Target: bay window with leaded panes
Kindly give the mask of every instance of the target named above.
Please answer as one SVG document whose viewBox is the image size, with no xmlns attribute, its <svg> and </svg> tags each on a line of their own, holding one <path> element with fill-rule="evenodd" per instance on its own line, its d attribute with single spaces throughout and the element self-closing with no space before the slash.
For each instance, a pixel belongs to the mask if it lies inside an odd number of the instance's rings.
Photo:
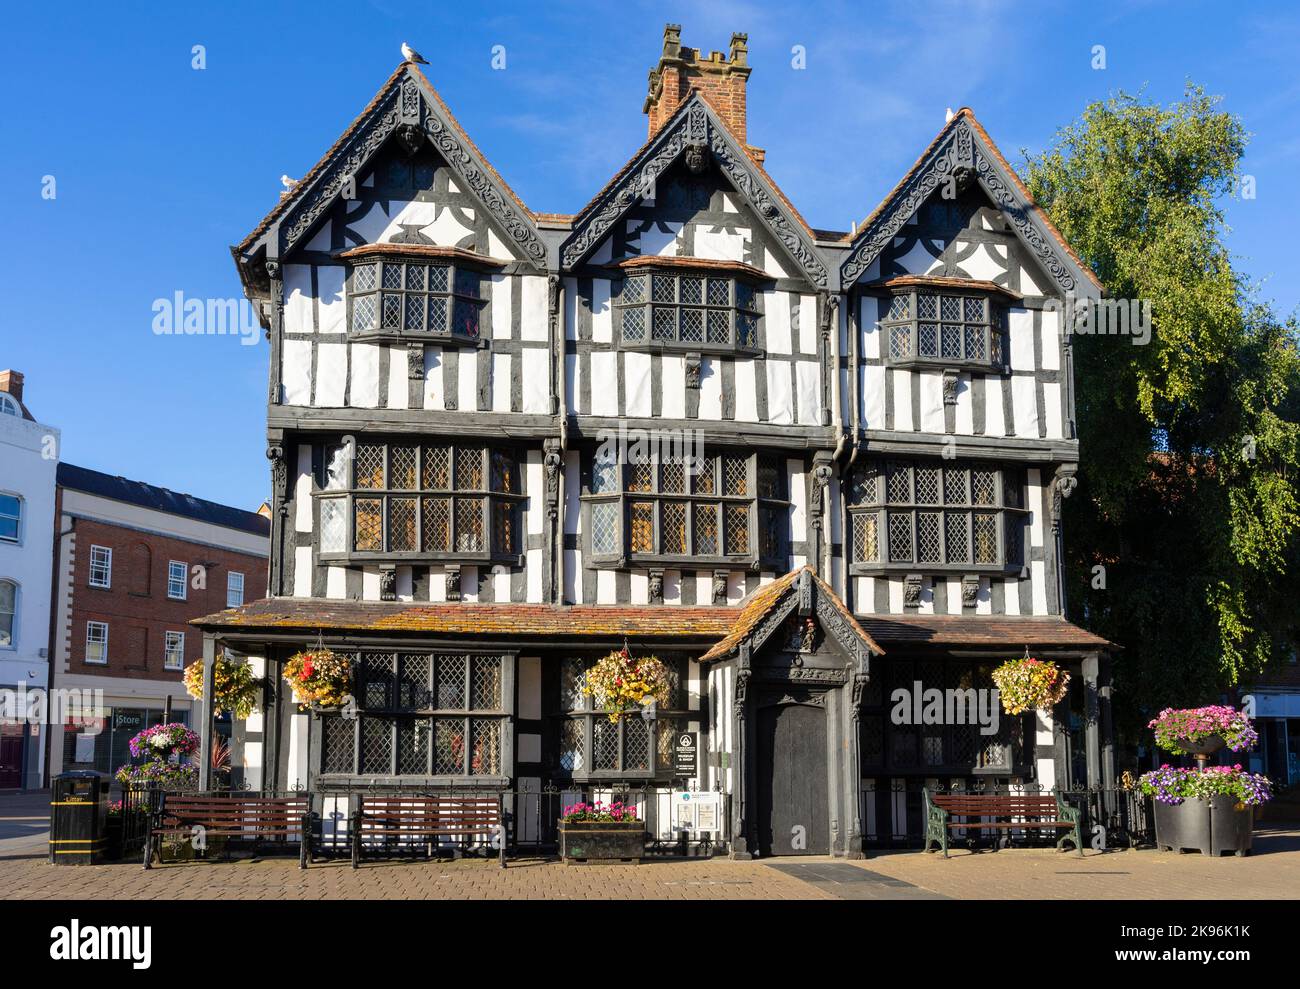
<svg viewBox="0 0 1300 989">
<path fill-rule="evenodd" d="M 349 328 L 354 336 L 393 339 L 431 340 L 440 343 L 464 342 L 476 345 L 480 338 L 481 312 L 487 301 L 483 293 L 484 274 L 477 266 L 459 261 L 430 261 L 429 257 L 386 254 L 352 258 L 348 275 Z"/>
<path fill-rule="evenodd" d="M 403 440 L 371 441 L 325 445 L 316 497 L 321 559 L 474 562 L 479 561 L 520 562 L 522 554 L 521 514 L 524 501 L 518 458 L 514 451 L 473 444 L 421 443 Z"/>
<path fill-rule="evenodd" d="M 760 293 L 752 280 L 726 272 L 636 270 L 614 284 L 614 302 L 619 338 L 625 348 L 654 348 L 725 352 L 729 351 L 756 352 L 759 345 Z"/>
<path fill-rule="evenodd" d="M 1018 571 L 1024 566 L 1025 510 L 1023 471 L 1011 466 L 892 460 L 862 462 L 850 477 L 845 497 L 850 523 L 852 569 L 858 573 L 882 572 L 890 569 L 968 572 L 981 571 Z"/>
<path fill-rule="evenodd" d="M 591 557 L 596 565 L 622 565 L 629 561 L 664 564 L 753 562 L 782 567 L 788 562 L 790 505 L 785 460 L 776 454 L 721 452 L 669 461 L 618 464 L 614 450 L 600 447 L 591 456 L 586 496 Z"/>
<path fill-rule="evenodd" d="M 513 681 L 513 656 L 474 653 L 385 651 L 361 653 L 356 659 L 356 717 L 327 713 L 321 715 L 320 773 L 326 776 L 449 778 L 498 782 L 510 776 Z"/>
<path fill-rule="evenodd" d="M 863 777 L 945 775 L 963 777 L 1022 775 L 1033 770 L 1033 715 L 1009 716 L 1002 713 L 992 734 L 985 734 L 975 700 L 977 691 L 986 696 L 995 689 L 991 673 L 999 662 L 948 658 L 913 658 L 893 657 L 880 676 L 873 676 L 863 691 L 857 722 L 859 726 L 859 761 Z M 936 723 L 900 724 L 893 715 L 896 692 L 901 689 L 910 695 L 914 690 L 952 691 L 954 696 L 971 705 L 960 718 L 940 719 Z"/>
<path fill-rule="evenodd" d="M 996 298 L 986 293 L 966 293 L 910 288 L 883 298 L 880 325 L 886 342 L 889 363 L 898 365 L 919 364 L 1002 372 L 1006 363 L 1006 309 Z"/>
<path fill-rule="evenodd" d="M 685 687 L 687 663 L 686 657 L 659 655 L 668 670 L 671 684 L 670 704 L 624 713 L 615 723 L 591 696 L 583 693 L 586 676 L 599 657 L 566 657 L 560 661 L 558 675 L 558 696 L 551 694 L 549 729 L 554 735 L 550 769 L 560 776 L 575 780 L 608 779 L 668 781 L 672 776 L 673 745 L 677 734 L 685 729 L 689 715 Z"/>
</svg>

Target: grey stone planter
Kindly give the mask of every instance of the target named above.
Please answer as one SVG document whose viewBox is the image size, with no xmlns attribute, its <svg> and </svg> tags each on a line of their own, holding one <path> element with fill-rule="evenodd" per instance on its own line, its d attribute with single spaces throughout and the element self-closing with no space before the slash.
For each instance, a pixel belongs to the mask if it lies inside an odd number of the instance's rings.
<svg viewBox="0 0 1300 989">
<path fill-rule="evenodd" d="M 1248 855 L 1251 847 L 1254 807 L 1235 810 L 1236 801 L 1234 797 L 1220 795 L 1207 800 L 1189 798 L 1175 805 L 1154 801 L 1157 848 L 1181 852 L 1188 849 L 1195 849 L 1216 858 L 1224 852 L 1232 852 L 1238 856 Z"/>
<path fill-rule="evenodd" d="M 646 832 L 643 822 L 560 822 L 558 826 L 560 853 L 566 864 L 584 863 L 639 863 L 644 851 Z"/>
</svg>

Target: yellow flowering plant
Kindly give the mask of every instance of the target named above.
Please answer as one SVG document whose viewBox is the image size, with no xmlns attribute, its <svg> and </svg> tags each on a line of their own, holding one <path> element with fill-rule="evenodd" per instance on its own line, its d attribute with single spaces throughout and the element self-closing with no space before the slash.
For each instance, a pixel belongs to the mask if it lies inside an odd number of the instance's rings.
<svg viewBox="0 0 1300 989">
<path fill-rule="evenodd" d="M 593 697 L 598 707 L 606 710 L 609 721 L 617 723 L 623 714 L 653 702 L 665 706 L 670 703 L 672 686 L 668 668 L 655 656 L 633 658 L 626 647 L 600 659 L 588 672 L 582 690 L 583 694 Z"/>
<path fill-rule="evenodd" d="M 1002 706 L 1008 714 L 1019 715 L 1031 710 L 1049 710 L 1065 697 L 1070 679 L 1069 674 L 1054 663 L 1026 657 L 1007 661 L 993 671 L 992 678 L 999 691 Z"/>
<path fill-rule="evenodd" d="M 282 673 L 284 680 L 290 684 L 301 703 L 323 707 L 340 707 L 350 698 L 352 679 L 352 660 L 348 657 L 323 647 L 296 653 L 286 662 Z"/>
<path fill-rule="evenodd" d="M 219 715 L 224 711 L 231 711 L 236 718 L 245 719 L 258 708 L 262 680 L 254 675 L 252 668 L 248 663 L 227 660 L 223 653 L 217 653 L 214 664 L 214 714 Z M 203 698 L 203 664 L 200 659 L 186 667 L 183 674 L 183 682 L 188 694 L 199 701 Z"/>
</svg>

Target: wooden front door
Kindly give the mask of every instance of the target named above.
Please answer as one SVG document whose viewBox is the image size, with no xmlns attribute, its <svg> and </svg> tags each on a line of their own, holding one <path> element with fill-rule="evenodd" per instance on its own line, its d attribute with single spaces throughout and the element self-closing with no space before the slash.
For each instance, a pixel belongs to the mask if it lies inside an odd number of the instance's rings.
<svg viewBox="0 0 1300 989">
<path fill-rule="evenodd" d="M 758 708 L 757 774 L 758 779 L 757 812 L 758 845 L 761 855 L 829 854 L 829 842 L 826 717 L 823 707 L 799 703 L 785 703 Z"/>
<path fill-rule="evenodd" d="M 21 725 L 0 725 L 0 789 L 16 789 L 21 787 L 22 783 L 23 730 Z"/>
</svg>

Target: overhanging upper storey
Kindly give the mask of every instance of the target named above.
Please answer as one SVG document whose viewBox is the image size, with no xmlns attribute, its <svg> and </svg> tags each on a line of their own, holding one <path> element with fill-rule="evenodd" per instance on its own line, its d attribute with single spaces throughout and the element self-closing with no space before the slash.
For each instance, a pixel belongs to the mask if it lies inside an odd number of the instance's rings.
<svg viewBox="0 0 1300 989">
<path fill-rule="evenodd" d="M 356 187 L 388 146 L 412 158 L 430 148 L 456 177 L 457 185 L 477 198 L 490 221 L 520 263 L 542 270 L 546 265 L 547 251 L 532 214 L 469 138 L 429 82 L 414 64 L 403 63 L 331 148 L 240 244 L 231 248 L 248 295 L 266 299 L 271 288 L 264 261 L 276 262 L 307 242 L 335 204 L 356 198 Z"/>
<path fill-rule="evenodd" d="M 830 287 L 830 273 L 813 244 L 813 232 L 759 165 L 733 135 L 701 93 L 695 91 L 610 182 L 574 219 L 571 233 L 561 247 L 561 264 L 569 270 L 587 261 L 631 208 L 654 197 L 659 180 L 681 160 L 692 174 L 706 170 L 711 160 L 759 219 L 800 274 L 812 286 L 821 290 Z"/>
<path fill-rule="evenodd" d="M 1100 297 L 1103 288 L 1089 268 L 1073 251 L 1039 207 L 969 109 L 962 108 L 948 123 L 886 199 L 861 225 L 839 270 L 844 288 L 873 279 L 873 263 L 923 206 L 935 197 L 953 201 L 977 187 L 1006 220 L 1008 226 L 1060 296 Z"/>
</svg>

